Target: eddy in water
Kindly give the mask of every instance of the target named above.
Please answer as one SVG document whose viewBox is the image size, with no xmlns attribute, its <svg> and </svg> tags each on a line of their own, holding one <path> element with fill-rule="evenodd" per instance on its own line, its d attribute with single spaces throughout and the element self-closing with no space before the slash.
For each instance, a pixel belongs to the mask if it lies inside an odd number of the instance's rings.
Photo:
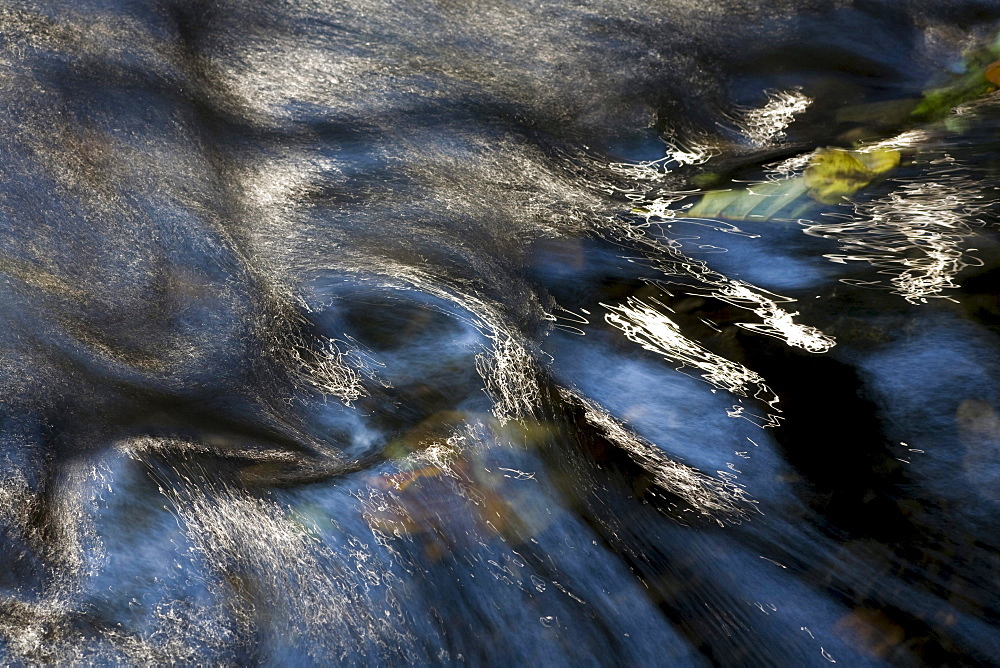
<svg viewBox="0 0 1000 668">
<path fill-rule="evenodd" d="M 0 664 L 543 665 L 982 665 L 999 656 L 1000 322 L 996 212 L 1000 161 L 1000 3 L 986 0 L 435 2 L 429 1 L 0 1 L 0 293 L 6 317 L 0 343 Z"/>
</svg>

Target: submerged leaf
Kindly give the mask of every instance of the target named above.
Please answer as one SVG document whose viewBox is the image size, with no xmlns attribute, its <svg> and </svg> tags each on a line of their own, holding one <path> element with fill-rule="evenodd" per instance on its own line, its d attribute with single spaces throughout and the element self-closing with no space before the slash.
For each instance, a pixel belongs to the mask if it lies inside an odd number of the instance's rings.
<svg viewBox="0 0 1000 668">
<path fill-rule="evenodd" d="M 807 189 L 801 178 L 797 178 L 758 184 L 746 189 L 708 191 L 696 205 L 686 212 L 685 216 L 701 218 L 711 218 L 718 217 L 733 220 L 769 220 L 777 218 L 781 213 L 788 213 L 793 205 L 796 210 L 801 207 L 801 197 Z M 790 220 L 792 216 L 781 216 Z"/>
<path fill-rule="evenodd" d="M 920 121 L 937 120 L 945 117 L 956 107 L 997 89 L 1000 83 L 1000 36 L 987 47 L 970 53 L 964 58 L 965 73 L 955 78 L 945 85 L 925 90 L 923 99 L 911 113 L 912 118 Z"/>
<path fill-rule="evenodd" d="M 991 83 L 997 86 L 1000 86 L 1000 59 L 990 64 L 986 69 L 984 73 L 987 80 Z"/>
<path fill-rule="evenodd" d="M 802 176 L 756 184 L 744 189 L 708 191 L 685 215 L 697 218 L 722 218 L 730 220 L 795 220 L 807 214 L 818 204 L 835 204 L 854 194 L 899 165 L 902 156 L 896 150 L 853 151 L 834 148 L 817 150 Z"/>
<path fill-rule="evenodd" d="M 854 194 L 869 184 L 880 175 L 898 166 L 900 159 L 900 152 L 892 150 L 881 150 L 869 152 L 851 151 L 840 149 L 826 149 L 817 153 L 804 173 L 803 178 L 810 197 L 819 202 L 826 204 L 834 204 Z"/>
</svg>

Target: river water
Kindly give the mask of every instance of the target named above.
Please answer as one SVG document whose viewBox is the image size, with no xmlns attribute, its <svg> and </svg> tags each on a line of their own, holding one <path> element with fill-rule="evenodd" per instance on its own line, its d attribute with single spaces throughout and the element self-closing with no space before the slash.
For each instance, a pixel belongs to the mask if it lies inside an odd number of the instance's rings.
<svg viewBox="0 0 1000 668">
<path fill-rule="evenodd" d="M 999 55 L 1000 2 L 911 0 L 245 1 L 0 1 L 0 298 L 6 316 L 0 339 L 0 664 L 367 665 L 992 665 L 1000 654 L 1000 335 L 998 202 L 1000 102 L 984 71 Z"/>
</svg>

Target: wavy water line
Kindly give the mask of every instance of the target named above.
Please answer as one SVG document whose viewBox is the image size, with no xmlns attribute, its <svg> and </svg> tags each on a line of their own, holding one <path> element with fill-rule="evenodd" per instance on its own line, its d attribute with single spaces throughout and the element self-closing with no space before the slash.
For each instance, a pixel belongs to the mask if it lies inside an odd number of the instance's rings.
<svg viewBox="0 0 1000 668">
<path fill-rule="evenodd" d="M 798 115 L 807 110 L 814 100 L 802 93 L 801 89 L 794 88 L 786 91 L 776 90 L 766 91 L 768 101 L 760 107 L 744 109 L 734 118 L 735 124 L 754 147 L 765 148 L 780 142 L 786 138 L 786 131 Z"/>
<path fill-rule="evenodd" d="M 931 298 L 952 299 L 945 292 L 959 287 L 954 278 L 965 268 L 981 264 L 961 246 L 983 222 L 979 217 L 985 212 L 985 205 L 975 203 L 983 198 L 978 185 L 964 174 L 948 154 L 941 158 L 927 163 L 934 166 L 917 181 L 897 179 L 898 187 L 891 193 L 874 201 L 854 203 L 854 216 L 848 219 L 806 226 L 805 234 L 839 241 L 843 253 L 827 254 L 826 258 L 838 263 L 865 262 L 878 269 L 880 274 L 887 275 L 890 290 L 912 304 L 926 303 Z M 867 281 L 859 284 L 873 286 L 880 283 Z"/>
<path fill-rule="evenodd" d="M 602 304 L 608 311 L 604 320 L 621 330 L 628 339 L 640 345 L 645 349 L 661 355 L 672 362 L 681 364 L 680 369 L 691 367 L 703 372 L 700 377 L 713 386 L 743 397 L 753 396 L 773 406 L 777 403 L 777 396 L 766 384 L 761 376 L 740 364 L 715 354 L 683 335 L 678 325 L 656 308 L 630 296 L 624 304 L 617 306 Z"/>
<path fill-rule="evenodd" d="M 678 167 L 704 164 L 714 157 L 722 153 L 722 148 L 707 135 L 681 140 L 674 138 L 664 140 L 665 157 L 654 160 L 631 162 L 612 162 L 603 166 L 613 173 L 623 176 L 633 181 L 663 181 Z"/>
<path fill-rule="evenodd" d="M 740 327 L 784 341 L 787 345 L 815 353 L 825 353 L 837 344 L 835 339 L 814 327 L 795 322 L 794 318 L 799 313 L 786 311 L 780 304 L 795 302 L 795 299 L 776 294 L 741 280 L 730 278 L 712 269 L 703 261 L 690 258 L 683 254 L 680 242 L 675 239 L 658 240 L 647 235 L 642 226 L 620 223 L 607 230 L 621 234 L 630 245 L 639 245 L 653 267 L 670 277 L 694 280 L 698 296 L 717 299 L 738 308 L 751 311 L 761 319 L 761 323 L 736 323 Z M 680 217 L 676 211 L 663 208 L 661 218 L 671 219 Z M 737 228 L 718 227 L 719 231 L 746 234 Z"/>
<path fill-rule="evenodd" d="M 721 526 L 725 526 L 725 521 L 738 522 L 758 503 L 748 496 L 743 486 L 736 483 L 730 478 L 720 479 L 669 458 L 660 448 L 636 434 L 597 404 L 568 389 L 560 388 L 559 393 L 563 400 L 582 406 L 586 420 L 613 443 L 629 455 L 632 460 L 652 475 L 655 483 L 664 490 L 682 499 L 699 513 L 712 518 Z"/>
<path fill-rule="evenodd" d="M 238 489 L 191 480 L 187 473 L 178 470 L 178 482 L 165 492 L 192 546 L 194 556 L 221 579 L 214 587 L 234 586 L 224 577 L 252 580 L 246 584 L 254 597 L 250 604 L 272 609 L 288 620 L 286 633 L 330 656 L 342 656 L 372 647 L 383 656 L 408 651 L 415 639 L 395 627 L 387 613 L 383 616 L 378 609 L 392 607 L 392 593 L 372 551 L 351 536 L 337 552 L 315 535 L 316 529 L 300 522 L 290 508 Z M 380 605 L 370 596 L 370 589 L 385 597 Z M 252 623 L 237 615 L 237 624 Z"/>
<path fill-rule="evenodd" d="M 385 273 L 381 287 L 403 290 L 413 290 L 454 305 L 469 315 L 444 312 L 476 329 L 489 342 L 488 349 L 476 355 L 476 368 L 493 403 L 493 415 L 503 424 L 511 420 L 534 416 L 541 403 L 541 394 L 535 357 L 529 349 L 528 341 L 508 319 L 504 314 L 501 306 L 476 293 L 471 285 L 463 291 L 443 284 L 441 280 L 421 269 L 402 264 L 393 264 L 382 268 Z M 539 307 L 539 317 L 545 317 Z"/>
</svg>

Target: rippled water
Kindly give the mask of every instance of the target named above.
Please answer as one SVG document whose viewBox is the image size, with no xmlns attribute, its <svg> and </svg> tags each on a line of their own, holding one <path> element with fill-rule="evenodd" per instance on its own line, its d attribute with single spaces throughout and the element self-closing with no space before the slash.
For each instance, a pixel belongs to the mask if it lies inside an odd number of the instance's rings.
<svg viewBox="0 0 1000 668">
<path fill-rule="evenodd" d="M 998 202 L 1000 97 L 986 88 L 955 97 L 933 114 L 917 105 L 981 72 L 994 54 L 1000 2 L 960 0 L 438 2 L 0 1 L 0 296 L 7 317 L 0 338 L 0 656 L 2 664 L 541 665 L 990 665 L 999 657 L 1000 337 Z"/>
</svg>

